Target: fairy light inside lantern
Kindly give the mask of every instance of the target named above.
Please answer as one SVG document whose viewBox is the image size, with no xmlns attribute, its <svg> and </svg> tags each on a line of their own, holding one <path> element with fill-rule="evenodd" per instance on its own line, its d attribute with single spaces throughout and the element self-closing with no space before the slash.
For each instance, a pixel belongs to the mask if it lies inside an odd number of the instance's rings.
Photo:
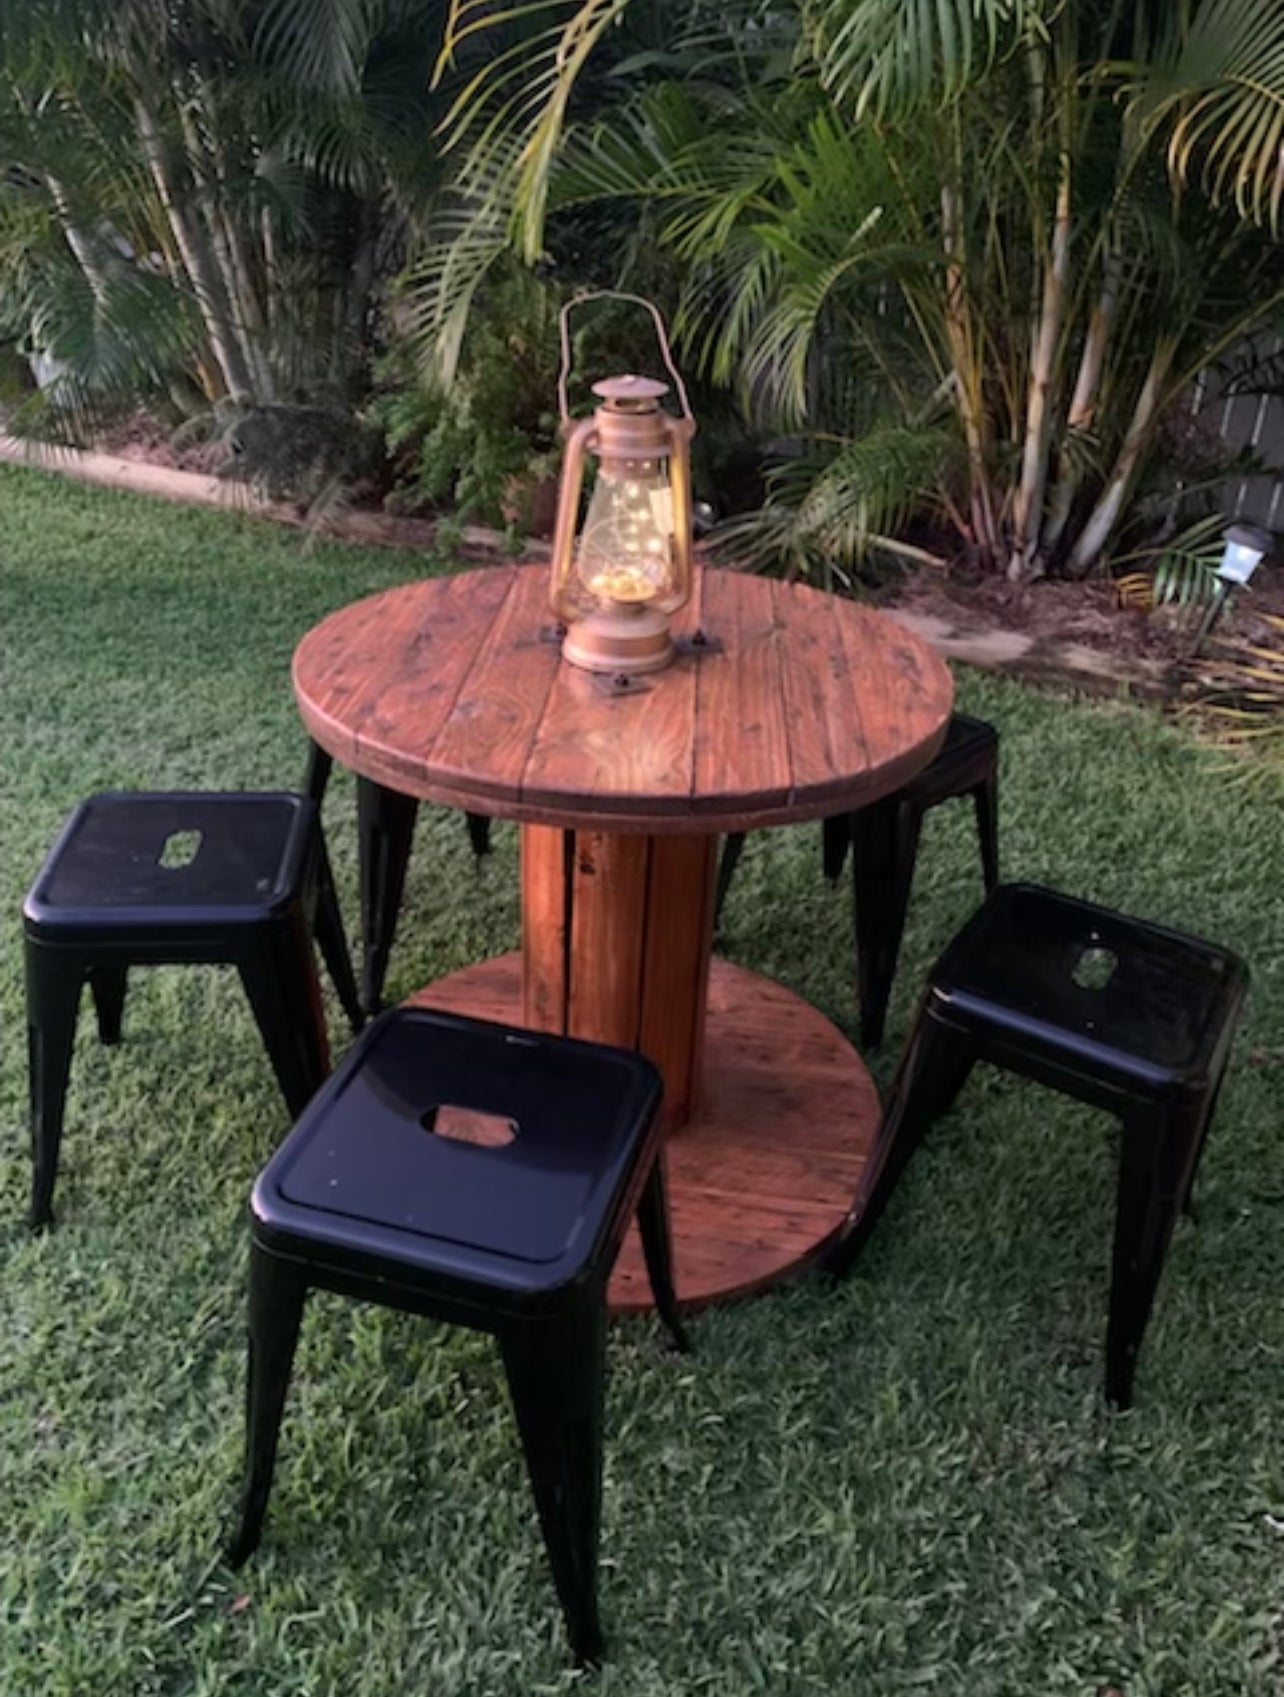
<svg viewBox="0 0 1284 1697">
<path fill-rule="evenodd" d="M 592 386 L 601 403 L 591 416 L 572 425 L 564 401 L 569 352 L 563 313 L 563 364 L 560 394 L 567 439 L 553 549 L 550 600 L 566 631 L 562 651 L 568 662 L 594 672 L 634 674 L 659 670 L 674 658 L 667 620 L 690 596 L 692 585 L 691 508 L 689 446 L 694 427 L 681 383 L 669 357 L 661 319 L 649 302 L 643 302 L 655 316 L 661 343 L 684 408 L 681 418 L 669 414 L 659 405 L 669 386 L 648 377 L 629 375 L 607 378 Z M 577 526 L 588 457 L 597 461 L 596 477 L 582 525 Z"/>
</svg>

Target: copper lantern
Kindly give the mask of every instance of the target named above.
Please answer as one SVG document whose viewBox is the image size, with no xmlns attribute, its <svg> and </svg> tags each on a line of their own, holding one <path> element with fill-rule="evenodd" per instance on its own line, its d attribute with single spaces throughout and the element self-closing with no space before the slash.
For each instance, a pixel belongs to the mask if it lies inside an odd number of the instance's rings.
<svg viewBox="0 0 1284 1697">
<path fill-rule="evenodd" d="M 676 418 L 659 405 L 669 386 L 649 377 L 628 374 L 607 378 L 592 385 L 601 403 L 590 416 L 572 424 L 565 402 L 568 359 L 567 315 L 577 301 L 565 308 L 562 319 L 562 370 L 559 392 L 566 442 L 553 544 L 550 601 L 565 631 L 561 653 L 568 662 L 593 672 L 635 674 L 658 671 L 674 657 L 668 617 L 689 599 L 692 589 L 692 510 L 689 448 L 695 428 L 682 382 L 672 363 L 661 318 L 651 303 L 643 301 L 655 317 L 661 346 L 683 410 Z M 596 475 L 582 524 L 581 499 L 589 457 L 596 461 Z"/>
</svg>

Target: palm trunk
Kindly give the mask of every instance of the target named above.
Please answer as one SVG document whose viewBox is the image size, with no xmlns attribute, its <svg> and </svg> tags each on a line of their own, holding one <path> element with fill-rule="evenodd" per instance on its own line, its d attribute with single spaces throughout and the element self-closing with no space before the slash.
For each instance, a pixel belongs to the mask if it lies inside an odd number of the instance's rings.
<svg viewBox="0 0 1284 1697">
<path fill-rule="evenodd" d="M 271 209 L 265 206 L 262 210 L 260 221 L 260 243 L 263 261 L 264 301 L 267 332 L 271 342 L 277 317 L 276 308 L 279 277 L 279 265 L 277 251 L 277 239 Z"/>
<path fill-rule="evenodd" d="M 182 187 L 174 175 L 172 163 L 154 115 L 141 99 L 135 99 L 135 115 L 144 154 L 191 285 L 211 347 L 231 398 L 246 403 L 254 398 L 254 381 L 231 321 L 230 308 L 206 231 L 184 202 Z"/>
<path fill-rule="evenodd" d="M 1067 419 L 1067 433 L 1089 428 L 1095 417 L 1107 352 L 1116 316 L 1123 257 L 1113 246 L 1106 254 L 1101 292 L 1091 314 Z M 1045 559 L 1054 552 L 1064 533 L 1082 478 L 1082 457 L 1063 454 L 1061 467 L 1050 502 L 1040 544 Z"/>
<path fill-rule="evenodd" d="M 220 249 L 225 261 L 233 307 L 233 317 L 248 360 L 255 374 L 256 390 L 260 399 L 270 404 L 276 400 L 276 383 L 269 352 L 266 322 L 254 282 L 252 263 L 244 236 L 236 218 L 223 207 L 216 214 L 220 231 Z"/>
<path fill-rule="evenodd" d="M 1051 434 L 1052 392 L 1065 312 L 1070 256 L 1071 214 L 1071 170 L 1068 150 L 1061 154 L 1055 218 L 1039 316 L 1033 333 L 1022 470 L 1013 511 L 1014 544 L 1008 566 L 1008 578 L 1021 581 L 1034 575 L 1047 481 Z"/>
<path fill-rule="evenodd" d="M 1067 575 L 1073 578 L 1083 578 L 1097 565 L 1115 527 L 1139 464 L 1159 420 L 1174 350 L 1170 342 L 1165 341 L 1155 351 L 1109 480 L 1078 537 L 1067 564 Z"/>
<path fill-rule="evenodd" d="M 335 369 L 343 370 L 345 377 L 355 374 L 367 348 L 366 322 L 376 266 L 379 229 L 379 211 L 377 206 L 367 201 L 362 204 L 359 216 L 359 234 L 356 250 L 351 263 L 349 284 L 345 295 L 341 334 L 342 340 Z"/>
<path fill-rule="evenodd" d="M 947 183 L 941 189 L 942 233 L 946 257 L 945 324 L 955 383 L 955 400 L 963 427 L 969 466 L 970 502 L 973 535 L 979 549 L 993 558 L 997 552 L 997 536 L 988 479 L 985 418 L 980 392 L 972 328 L 969 321 L 964 277 L 962 228 L 957 191 Z"/>
<path fill-rule="evenodd" d="M 69 197 L 62 183 L 52 175 L 46 174 L 45 181 L 50 193 L 63 235 L 86 280 L 95 301 L 100 308 L 104 306 L 108 291 L 107 281 L 91 242 L 72 216 Z"/>
<path fill-rule="evenodd" d="M 209 212 L 208 227 L 229 305 L 230 322 L 238 338 L 247 367 L 253 373 L 257 398 L 268 403 L 275 401 L 275 382 L 268 350 L 264 314 L 254 280 L 255 271 L 241 225 L 228 206 L 226 158 L 220 143 L 216 102 L 207 79 L 197 77 L 196 85 L 203 110 L 208 146 L 203 142 L 190 112 L 185 109 L 181 118 L 189 157 L 199 174 Z M 209 170 L 204 165 L 208 154 Z"/>
</svg>

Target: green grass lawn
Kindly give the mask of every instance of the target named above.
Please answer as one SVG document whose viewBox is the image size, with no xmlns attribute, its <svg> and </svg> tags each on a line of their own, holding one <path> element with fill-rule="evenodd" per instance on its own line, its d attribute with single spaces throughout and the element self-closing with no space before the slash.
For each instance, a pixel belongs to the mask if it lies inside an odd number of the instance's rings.
<svg viewBox="0 0 1284 1697">
<path fill-rule="evenodd" d="M 666 1358 L 645 1320 L 613 1330 L 602 1583 L 610 1659 L 594 1683 L 604 1695 L 889 1693 L 1198 1697 L 1284 1690 L 1284 1443 L 1284 1174 L 1278 1126 L 1284 1031 L 1284 924 L 1278 796 L 1225 783 L 1218 757 L 1136 709 L 1078 705 L 979 676 L 960 677 L 961 702 L 1001 728 L 1004 870 L 1204 933 L 1245 953 L 1255 973 L 1252 999 L 1202 1170 L 1198 1225 L 1179 1228 L 1157 1303 L 1130 1415 L 1109 1417 L 1099 1402 L 1113 1182 L 1110 1123 L 1025 1084 L 980 1071 L 911 1170 L 856 1275 L 837 1292 L 815 1281 L 698 1319 L 692 1359 Z M 54 1234 L 30 1239 L 19 901 L 60 821 L 75 800 L 101 786 L 247 787 L 297 783 L 305 751 L 288 684 L 293 643 L 326 610 L 426 568 L 412 555 L 301 548 L 296 537 L 245 519 L 164 507 L 7 470 L 0 474 L 0 1032 L 0 1692 L 5 1697 L 533 1696 L 574 1687 L 495 1355 L 487 1340 L 332 1299 L 315 1300 L 305 1326 L 265 1544 L 239 1576 L 217 1561 L 240 1461 L 246 1191 L 284 1126 L 282 1105 L 233 974 L 172 968 L 134 975 L 122 1048 L 97 1047 L 86 1007 L 73 1077 Z M 849 894 L 823 886 L 815 827 L 753 838 L 726 913 L 729 953 L 788 982 L 854 1031 Z M 515 833 L 501 826 L 491 860 L 474 867 L 460 817 L 424 810 L 388 995 L 516 942 Z M 955 807 L 930 816 L 880 1081 L 885 1081 L 929 960 L 973 907 L 980 887 L 969 811 Z M 356 915 L 351 787 L 336 780 L 326 810 L 346 914 Z"/>
</svg>

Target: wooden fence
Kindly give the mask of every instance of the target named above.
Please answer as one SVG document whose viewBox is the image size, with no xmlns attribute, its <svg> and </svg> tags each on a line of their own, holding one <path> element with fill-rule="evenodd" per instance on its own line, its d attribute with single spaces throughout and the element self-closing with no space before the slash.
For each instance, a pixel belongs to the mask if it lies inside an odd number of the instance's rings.
<svg viewBox="0 0 1284 1697">
<path fill-rule="evenodd" d="M 1263 474 L 1229 479 L 1220 494 L 1220 504 L 1229 519 L 1240 519 L 1284 533 L 1284 393 L 1248 393 L 1245 383 L 1206 374 L 1195 384 L 1192 396 L 1192 413 L 1206 417 L 1227 447 L 1250 450 L 1268 468 Z M 1261 338 L 1249 352 L 1261 368 L 1269 366 L 1277 378 L 1284 370 L 1284 335 Z"/>
</svg>

